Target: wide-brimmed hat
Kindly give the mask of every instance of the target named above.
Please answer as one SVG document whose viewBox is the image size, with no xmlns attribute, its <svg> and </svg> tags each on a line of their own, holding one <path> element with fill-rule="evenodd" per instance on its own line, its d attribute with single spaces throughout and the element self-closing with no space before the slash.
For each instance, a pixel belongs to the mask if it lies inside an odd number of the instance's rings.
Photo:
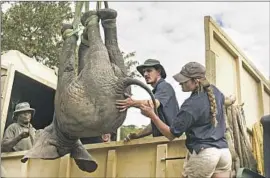
<svg viewBox="0 0 270 178">
<path fill-rule="evenodd" d="M 182 67 L 181 71 L 172 77 L 178 82 L 181 83 L 183 83 L 193 78 L 194 79 L 206 78 L 205 77 L 206 70 L 205 67 L 203 65 L 197 62 L 190 62 L 188 63 Z"/>
<path fill-rule="evenodd" d="M 25 111 L 31 111 L 32 115 L 32 117 L 33 117 L 35 113 L 35 109 L 31 108 L 29 103 L 27 102 L 21 102 L 23 103 L 18 103 L 15 108 L 15 111 L 13 113 L 13 118 L 12 116 L 13 120 L 15 116 L 19 113 Z"/>
<path fill-rule="evenodd" d="M 161 74 L 160 74 L 163 79 L 167 78 L 166 77 L 166 73 L 165 70 L 158 60 L 154 59 L 147 59 L 144 63 L 144 64 L 137 66 L 137 69 L 142 76 L 143 74 L 143 69 L 146 67 L 157 67 L 161 69 Z"/>
</svg>

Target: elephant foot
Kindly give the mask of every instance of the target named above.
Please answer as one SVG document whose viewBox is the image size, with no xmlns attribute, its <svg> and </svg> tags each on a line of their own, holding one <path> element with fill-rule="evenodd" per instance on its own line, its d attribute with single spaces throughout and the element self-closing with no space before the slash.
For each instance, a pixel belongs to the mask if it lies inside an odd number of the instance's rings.
<svg viewBox="0 0 270 178">
<path fill-rule="evenodd" d="M 98 15 L 101 20 L 112 19 L 116 19 L 117 15 L 117 11 L 113 9 L 106 8 L 104 9 L 100 9 L 97 11 Z"/>
<path fill-rule="evenodd" d="M 87 11 L 89 12 L 85 12 L 81 18 L 81 22 L 85 27 L 90 24 L 97 24 L 99 20 L 97 14 L 97 12 L 95 11 Z M 89 46 L 88 35 L 88 30 L 86 27 L 83 31 L 82 35 L 81 36 L 81 43 L 86 46 Z"/>
<path fill-rule="evenodd" d="M 117 11 L 113 10 L 114 9 L 110 9 L 104 8 L 106 9 L 101 9 L 98 11 L 98 15 L 102 21 L 102 26 L 106 29 L 111 28 L 113 28 L 111 29 L 116 28 L 116 23 Z"/>
<path fill-rule="evenodd" d="M 84 24 L 82 25 L 86 27 L 87 25 L 96 24 L 99 22 L 99 17 L 98 19 L 97 12 L 95 11 L 87 11 L 89 12 L 85 12 L 81 18 L 81 23 Z"/>
<path fill-rule="evenodd" d="M 115 29 L 116 27 L 116 19 L 104 19 L 106 20 L 102 20 L 102 26 L 106 29 Z"/>
<path fill-rule="evenodd" d="M 77 38 L 78 40 L 78 36 L 75 34 L 73 34 L 73 26 L 70 24 L 62 24 L 61 32 L 62 36 L 62 37 L 64 40 L 68 37 L 72 35 L 75 35 Z"/>
<path fill-rule="evenodd" d="M 62 36 L 64 32 L 69 29 L 73 29 L 73 26 L 70 24 L 62 24 L 61 32 Z"/>
</svg>

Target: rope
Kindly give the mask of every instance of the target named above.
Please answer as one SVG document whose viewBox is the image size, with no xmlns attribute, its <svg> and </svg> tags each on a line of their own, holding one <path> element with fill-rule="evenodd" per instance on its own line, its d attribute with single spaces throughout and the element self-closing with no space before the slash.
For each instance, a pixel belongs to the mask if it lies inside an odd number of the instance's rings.
<svg viewBox="0 0 270 178">
<path fill-rule="evenodd" d="M 69 29 L 65 30 L 65 32 L 63 34 L 63 38 L 65 39 L 75 34 L 77 34 L 82 30 L 83 30 L 84 27 L 80 24 L 79 24 L 77 28 L 78 29 Z"/>
<path fill-rule="evenodd" d="M 248 168 L 256 172 L 257 172 L 257 162 L 253 154 L 253 152 L 250 141 L 248 136 L 247 129 L 245 122 L 245 118 L 244 113 L 242 106 L 243 105 L 232 105 L 224 107 L 226 115 L 225 117 L 226 121 L 226 132 L 225 134 L 228 144 L 232 157 L 233 164 L 232 165 L 232 170 L 237 171 L 239 168 L 244 167 Z"/>
<path fill-rule="evenodd" d="M 80 23 L 81 23 L 80 21 L 83 4 L 86 2 L 78 1 L 77 1 L 75 5 L 75 10 L 74 19 L 72 23 L 73 27 L 73 29 L 77 29 Z"/>
<path fill-rule="evenodd" d="M 89 10 L 89 2 L 85 2 L 79 1 L 75 3 L 75 13 L 73 23 L 72 21 L 73 30 L 71 29 L 66 30 L 63 34 L 63 38 L 65 39 L 75 34 L 77 34 L 82 30 L 85 28 L 81 25 L 80 19 L 81 17 L 81 13 L 83 5 L 85 5 L 85 11 L 88 10 Z M 107 1 L 97 1 L 96 8 L 96 10 L 99 10 L 101 7 L 101 3 L 104 2 L 104 4 L 105 8 L 109 8 L 109 6 Z M 86 42 L 86 40 L 83 41 Z"/>
<path fill-rule="evenodd" d="M 97 1 L 96 7 L 96 11 L 97 10 L 101 9 L 101 6 L 102 2 L 104 2 L 104 6 L 105 8 L 109 8 L 108 2 L 107 1 Z"/>
</svg>

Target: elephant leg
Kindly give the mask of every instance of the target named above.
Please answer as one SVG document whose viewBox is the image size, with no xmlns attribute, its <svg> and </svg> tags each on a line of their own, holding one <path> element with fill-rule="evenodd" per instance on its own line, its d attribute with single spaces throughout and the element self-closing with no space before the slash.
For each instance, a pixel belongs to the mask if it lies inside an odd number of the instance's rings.
<svg viewBox="0 0 270 178">
<path fill-rule="evenodd" d="M 84 61 L 85 65 L 88 65 L 86 70 L 90 69 L 89 64 L 94 70 L 99 70 L 99 67 L 104 70 L 104 66 L 109 66 L 110 62 L 107 49 L 103 43 L 100 33 L 99 22 L 99 18 L 96 11 L 89 11 L 85 13 L 84 13 L 81 19 L 82 24 L 86 27 L 86 31 L 88 36 L 88 44 L 89 48 L 87 52 L 84 57 Z"/>
<path fill-rule="evenodd" d="M 127 72 L 123 57 L 123 56 L 120 49 L 118 44 L 117 31 L 116 21 L 117 15 L 117 11 L 116 11 L 112 9 L 107 8 L 103 9 L 100 9 L 98 12 L 99 18 L 100 16 L 102 24 L 104 31 L 105 41 L 105 45 L 108 51 L 109 56 L 116 76 L 119 78 L 125 77 L 127 76 Z M 124 92 L 128 94 L 131 94 L 131 88 L 129 85 L 125 90 Z"/>
<path fill-rule="evenodd" d="M 72 25 L 68 24 L 64 24 L 61 30 L 61 31 L 64 41 L 63 45 L 62 50 L 59 57 L 59 63 L 58 78 L 57 91 L 62 91 L 74 78 L 76 74 L 75 67 L 75 60 L 77 41 L 78 37 L 75 34 L 68 37 L 67 34 L 67 33 L 72 32 Z"/>
<path fill-rule="evenodd" d="M 112 63 L 119 67 L 120 69 L 123 73 L 122 75 L 126 75 L 127 72 L 126 69 L 122 53 L 121 52 L 118 45 L 117 35 L 117 31 L 116 22 L 117 13 L 115 10 L 107 8 L 103 9 L 98 10 L 98 14 L 101 20 L 104 31 L 105 40 L 105 44 L 106 48 L 107 48 L 111 63 Z"/>
<path fill-rule="evenodd" d="M 100 30 L 99 22 L 99 18 L 96 11 L 89 11 L 85 13 L 84 13 L 81 19 L 82 24 L 86 27 L 86 29 L 88 36 L 88 42 L 89 47 L 85 55 L 83 60 L 85 64 L 81 72 L 78 77 L 79 81 L 88 86 L 91 82 L 91 85 L 96 82 L 96 83 L 103 82 L 101 83 L 114 84 L 117 79 L 112 68 L 109 57 L 107 49 L 104 44 L 101 37 Z M 113 92 L 108 90 L 107 92 Z"/>
<path fill-rule="evenodd" d="M 86 28 L 81 36 L 81 42 L 79 46 L 78 53 L 78 74 L 80 73 L 83 68 L 85 64 L 85 60 L 84 62 L 85 56 L 89 48 L 89 44 L 87 31 Z"/>
</svg>

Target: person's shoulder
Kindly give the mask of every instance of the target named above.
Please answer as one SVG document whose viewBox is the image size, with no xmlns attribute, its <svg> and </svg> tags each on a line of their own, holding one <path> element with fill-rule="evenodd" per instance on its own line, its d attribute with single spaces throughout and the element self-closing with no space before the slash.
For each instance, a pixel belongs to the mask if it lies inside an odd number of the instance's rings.
<svg viewBox="0 0 270 178">
<path fill-rule="evenodd" d="M 15 128 L 19 127 L 19 124 L 17 123 L 13 123 L 9 125 L 8 128 Z"/>
<path fill-rule="evenodd" d="M 6 131 L 12 130 L 16 130 L 19 126 L 19 124 L 17 123 L 13 123 L 11 124 L 7 127 Z"/>
<path fill-rule="evenodd" d="M 156 87 L 160 88 L 164 88 L 162 89 L 166 88 L 164 89 L 174 90 L 171 84 L 167 82 L 167 81 L 163 79 L 161 83 L 160 81 L 160 84 Z"/>
<path fill-rule="evenodd" d="M 215 85 L 211 84 L 210 87 L 215 91 L 219 93 L 222 93 Z"/>
<path fill-rule="evenodd" d="M 190 108 L 190 106 L 193 106 L 194 107 L 202 104 L 201 100 L 202 102 L 202 98 L 203 100 L 206 96 L 206 94 L 202 92 L 198 93 L 200 94 L 195 93 L 197 94 L 191 94 L 191 96 L 184 100 L 184 101 L 181 107 L 184 108 Z"/>
</svg>

